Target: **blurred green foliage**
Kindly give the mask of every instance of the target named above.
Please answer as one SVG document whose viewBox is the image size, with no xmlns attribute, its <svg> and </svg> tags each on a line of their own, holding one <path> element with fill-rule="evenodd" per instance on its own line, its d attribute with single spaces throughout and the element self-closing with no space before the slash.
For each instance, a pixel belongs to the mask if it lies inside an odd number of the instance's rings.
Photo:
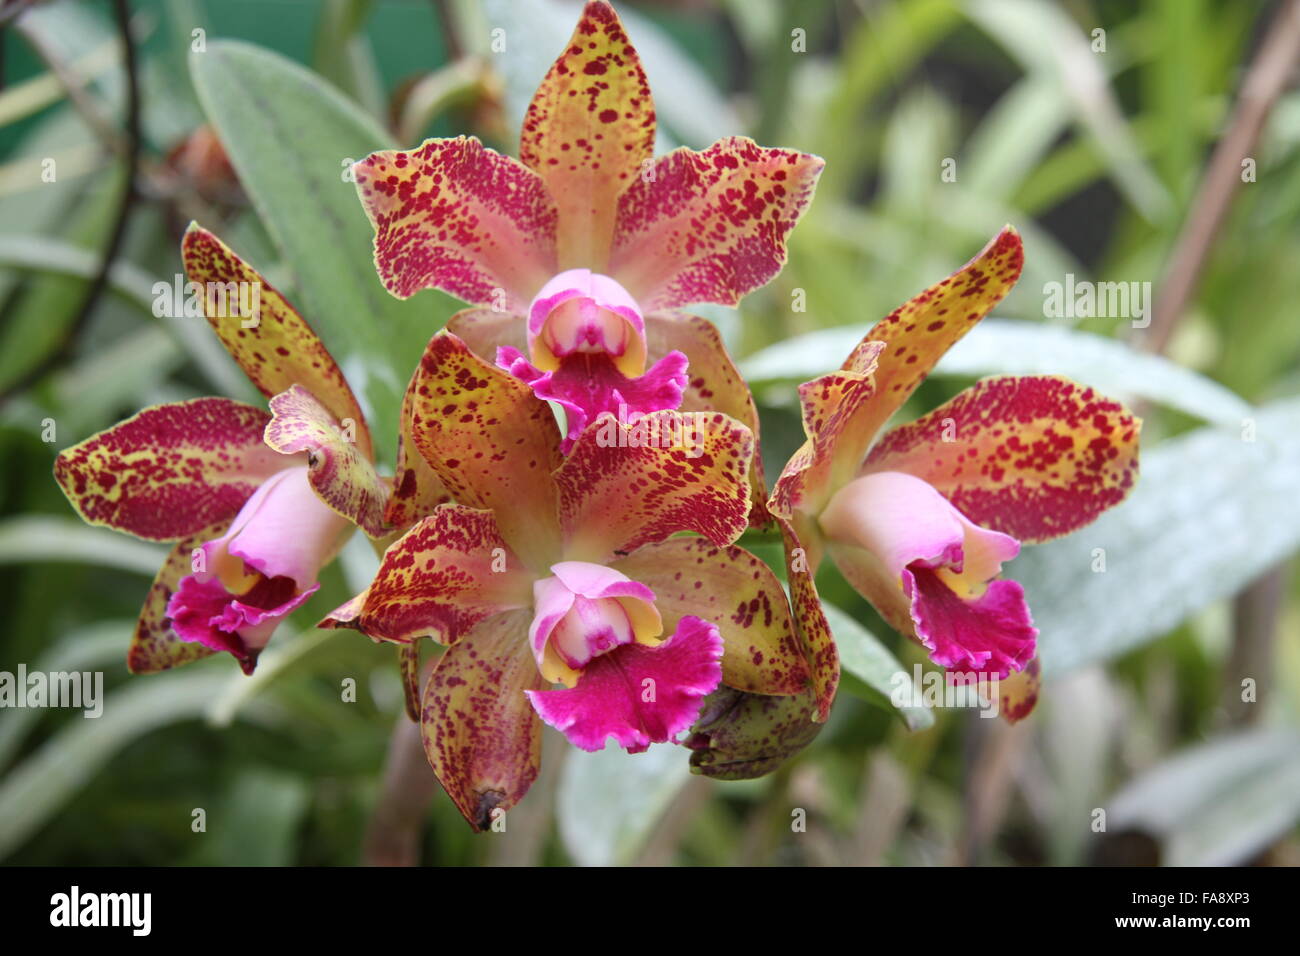
<svg viewBox="0 0 1300 956">
<path fill-rule="evenodd" d="M 756 384 L 769 478 L 801 440 L 792 384 L 836 364 L 868 325 L 963 262 L 1007 221 L 1025 235 L 1026 275 L 990 324 L 984 350 L 959 353 L 917 393 L 905 414 L 931 408 L 983 373 L 1056 369 L 1142 402 L 1148 487 L 1078 539 L 1032 549 L 1008 570 L 1027 583 L 1051 679 L 1038 716 L 1013 732 L 966 712 L 890 713 L 871 667 L 922 662 L 830 568 L 818 581 L 856 655 L 830 723 L 808 751 L 767 779 L 724 785 L 689 777 L 684 753 L 665 746 L 640 756 L 547 752 L 551 765 L 506 837 L 475 837 L 438 793 L 421 846 L 425 863 L 1075 863 L 1118 859 L 1093 827 L 1095 808 L 1112 808 L 1115 828 L 1139 828 L 1165 862 L 1299 862 L 1300 576 L 1287 560 L 1300 546 L 1300 228 L 1300 92 L 1281 96 L 1255 149 L 1255 180 L 1241 185 L 1163 359 L 1138 354 L 1144 336 L 1126 317 L 1068 320 L 1044 316 L 1045 284 L 1076 278 L 1160 284 L 1251 60 L 1281 4 L 1214 0 L 688 0 L 619 4 L 646 63 L 668 146 L 741 133 L 824 155 L 828 164 L 812 210 L 794 233 L 787 270 L 736 310 L 709 310 Z M 439 293 L 392 301 L 370 273 L 369 229 L 343 176 L 344 161 L 406 138 L 471 132 L 512 153 L 523 104 L 571 29 L 577 7 L 557 0 L 443 0 L 439 2 L 141 0 L 129 5 L 143 107 L 135 202 L 108 285 L 82 313 L 124 184 L 122 44 L 108 4 L 57 0 L 35 6 L 4 31 L 0 126 L 0 580 L 0 669 L 104 669 L 111 701 L 97 721 L 64 712 L 0 711 L 0 859 L 17 864 L 350 864 L 358 861 L 401 699 L 392 650 L 310 624 L 368 581 L 375 558 L 356 541 L 247 680 L 223 657 L 157 676 L 128 678 L 123 661 L 132 623 L 162 549 L 79 525 L 49 475 L 54 453 L 147 405 L 210 393 L 250 399 L 249 386 L 200 321 L 153 317 L 150 287 L 179 273 L 178 235 L 192 217 L 224 238 L 298 303 L 360 388 L 388 454 L 396 402 L 422 343 L 457 307 Z M 204 122 L 216 127 L 242 185 L 215 163 L 177 151 Z M 1258 704 L 1238 707 L 1242 675 L 1258 680 Z M 1110 549 L 1110 577 L 1089 571 L 1093 547 Z M 493 26 L 507 27 L 507 52 L 491 53 Z M 807 810 L 807 832 L 792 832 L 792 808 Z M 357 681 L 356 703 L 341 702 L 344 680 Z M 42 182 L 43 159 L 56 161 L 57 181 Z M 778 564 L 770 541 L 754 548 Z"/>
</svg>

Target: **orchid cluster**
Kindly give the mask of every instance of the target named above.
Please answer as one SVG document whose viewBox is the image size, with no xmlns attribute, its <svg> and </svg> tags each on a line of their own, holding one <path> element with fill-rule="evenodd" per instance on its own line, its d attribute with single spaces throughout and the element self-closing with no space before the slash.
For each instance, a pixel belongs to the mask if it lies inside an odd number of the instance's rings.
<svg viewBox="0 0 1300 956">
<path fill-rule="evenodd" d="M 357 527 L 383 556 L 371 585 L 319 622 L 398 646 L 408 705 L 439 781 L 470 824 L 480 830 L 522 798 L 538 774 L 543 723 L 583 750 L 684 743 L 696 771 L 729 780 L 767 773 L 814 737 L 835 700 L 840 664 L 814 579 L 824 556 L 899 631 L 954 675 L 997 674 L 1007 718 L 1025 717 L 1037 698 L 1036 634 L 1021 586 L 1000 576 L 1021 545 L 1071 533 L 1123 498 L 1136 481 L 1139 422 L 1119 404 L 1060 377 L 987 378 L 924 417 L 879 434 L 943 355 L 1008 293 L 1023 267 L 1021 238 L 1008 227 L 968 264 L 881 320 L 837 369 L 799 388 L 806 439 L 767 494 L 754 401 L 713 325 L 680 309 L 702 303 L 733 305 L 781 271 L 788 236 L 812 199 L 821 159 L 736 138 L 655 158 L 654 104 L 639 59 L 610 4 L 592 0 L 526 112 L 518 161 L 465 136 L 372 155 L 354 166 L 358 194 L 373 226 L 378 278 L 399 298 L 438 288 L 467 302 L 420 356 L 402 404 L 394 476 L 380 476 L 363 411 L 335 361 L 292 305 L 213 234 L 192 225 L 181 246 L 187 275 L 202 287 L 253 282 L 262 289 L 256 316 L 230 315 L 208 303 L 207 320 L 268 405 L 267 409 L 213 397 L 154 407 L 58 455 L 54 476 L 85 521 L 175 545 L 145 600 L 127 662 L 134 673 L 164 670 L 224 650 L 250 674 L 277 625 L 319 589 L 319 573 Z M 784 579 L 736 542 L 748 531 L 779 535 L 785 544 Z M 422 682 L 421 644 L 443 648 Z"/>
</svg>

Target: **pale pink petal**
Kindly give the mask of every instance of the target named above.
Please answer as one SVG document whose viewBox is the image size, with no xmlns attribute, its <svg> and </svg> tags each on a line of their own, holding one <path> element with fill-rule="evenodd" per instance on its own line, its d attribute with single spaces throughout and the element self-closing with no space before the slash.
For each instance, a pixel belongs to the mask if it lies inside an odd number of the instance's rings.
<svg viewBox="0 0 1300 956">
<path fill-rule="evenodd" d="M 979 584 L 997 575 L 1003 562 L 1015 557 L 1020 548 L 1014 537 L 976 527 L 926 482 L 904 472 L 883 472 L 855 478 L 835 494 L 818 520 L 830 539 L 850 542 L 873 553 L 893 575 L 901 575 L 904 569 L 916 562 L 928 567 L 947 567 Z"/>
<path fill-rule="evenodd" d="M 608 599 L 591 599 L 575 595 L 572 608 L 557 624 L 551 636 L 551 644 L 567 666 L 575 670 L 583 668 L 594 658 L 611 652 L 617 647 L 631 643 L 634 639 L 633 627 L 626 611 L 619 602 Z"/>
<path fill-rule="evenodd" d="M 529 307 L 527 329 L 530 354 L 534 363 L 545 370 L 554 369 L 562 357 L 575 353 L 607 353 L 626 375 L 638 375 L 644 368 L 646 345 L 644 321 L 636 302 L 626 290 L 611 278 L 581 268 L 568 270 L 555 276 L 542 288 Z"/>
<path fill-rule="evenodd" d="M 529 633 L 531 646 L 540 670 L 547 679 L 571 686 L 578 680 L 578 671 L 594 658 L 630 641 L 652 641 L 662 632 L 662 623 L 654 605 L 655 595 L 651 589 L 619 572 L 598 564 L 569 560 L 552 566 L 552 576 L 534 582 L 534 617 Z"/>
<path fill-rule="evenodd" d="M 573 606 L 575 593 L 556 577 L 548 577 L 534 582 L 534 617 L 529 630 L 530 643 L 538 663 L 539 669 L 543 667 L 543 657 L 547 644 L 556 625 Z"/>
<path fill-rule="evenodd" d="M 310 484 L 307 466 L 302 466 L 278 473 L 264 483 L 245 507 L 225 537 L 227 551 L 267 577 L 287 577 L 293 579 L 301 590 L 312 585 L 321 566 L 332 554 L 342 531 L 348 526 L 348 522 L 322 502 Z"/>
<path fill-rule="evenodd" d="M 672 637 L 653 648 L 631 642 L 590 661 L 575 688 L 526 692 L 535 709 L 547 723 L 564 733 L 578 747 L 589 752 L 603 749 L 609 736 L 631 753 L 643 752 L 652 743 L 672 741 L 696 721 L 704 698 L 720 684 L 723 643 L 716 627 L 695 617 L 684 617 Z"/>
</svg>

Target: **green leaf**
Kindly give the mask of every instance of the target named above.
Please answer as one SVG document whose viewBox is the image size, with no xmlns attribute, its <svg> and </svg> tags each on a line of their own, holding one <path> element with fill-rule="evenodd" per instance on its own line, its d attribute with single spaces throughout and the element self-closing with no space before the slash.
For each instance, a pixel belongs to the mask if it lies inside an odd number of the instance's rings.
<svg viewBox="0 0 1300 956">
<path fill-rule="evenodd" d="M 996 374 L 1057 374 L 1069 377 L 1118 399 L 1147 399 L 1215 423 L 1238 424 L 1252 413 L 1252 406 L 1218 383 L 1161 357 L 1140 352 L 1112 339 L 1059 326 L 1001 319 L 987 319 L 946 354 L 933 373 L 977 377 Z M 867 325 L 836 328 L 814 332 L 757 352 L 741 362 L 741 370 L 752 384 L 784 380 L 808 380 L 836 368 L 871 327 Z"/>
<path fill-rule="evenodd" d="M 97 274 L 99 266 L 99 254 L 60 239 L 37 235 L 0 235 L 0 267 L 14 268 L 27 272 L 44 273 L 90 279 Z M 109 268 L 107 289 L 122 299 L 152 315 L 153 296 L 152 292 L 153 280 L 149 273 L 137 266 L 119 259 Z"/>
<path fill-rule="evenodd" d="M 1300 736 L 1294 729 L 1260 728 L 1217 738 L 1183 752 L 1136 777 L 1107 803 L 1107 832 L 1137 829 L 1158 838 L 1163 866 L 1241 866 L 1291 828 L 1300 817 Z"/>
<path fill-rule="evenodd" d="M 559 785 L 557 809 L 559 832 L 567 850 L 575 862 L 584 866 L 628 865 L 645 844 L 651 831 L 678 792 L 691 778 L 687 751 L 671 744 L 653 745 L 644 753 L 633 755 L 610 743 L 604 749 L 593 754 L 574 749 L 567 753 Z"/>
<path fill-rule="evenodd" d="M 158 341 L 158 336 L 165 334 L 169 342 L 174 339 L 182 345 L 213 386 L 226 396 L 247 401 L 259 401 L 257 394 L 201 318 L 180 317 L 161 321 L 157 330 L 150 329 L 139 334 L 145 337 L 138 344 L 126 340 L 118 348 L 131 356 L 137 364 L 158 372 L 172 351 Z M 1 235 L 0 240 L 0 266 L 32 273 L 90 279 L 97 275 L 98 255 L 66 241 L 38 235 Z M 59 372 L 57 388 L 64 389 L 70 381 L 78 391 L 78 403 L 88 414 L 112 403 L 91 401 L 79 376 L 90 366 L 93 374 L 100 374 L 109 366 L 118 391 L 135 387 L 139 382 L 120 375 L 122 355 L 110 351 L 91 355 L 72 368 Z M 148 272 L 133 263 L 119 259 L 109 269 L 107 290 L 153 317 L 154 280 Z M 38 310 L 31 313 L 44 322 L 44 315 Z"/>
<path fill-rule="evenodd" d="M 0 390 L 10 388 L 60 349 L 68 336 L 84 302 L 89 283 L 72 277 L 72 272 L 45 271 L 20 290 L 8 307 L 12 314 L 0 331 Z M 124 166 L 120 162 L 108 177 L 109 188 L 87 191 L 84 200 L 75 207 L 58 227 L 79 245 L 95 248 L 105 241 L 125 183 Z M 89 253 L 97 265 L 101 253 Z"/>
<path fill-rule="evenodd" d="M 872 124 L 866 122 L 867 107 L 889 84 L 901 84 L 921 58 L 961 21 L 959 7 L 955 0 L 903 0 L 867 10 L 845 40 L 835 89 L 819 120 L 815 151 L 831 159 L 819 183 L 819 191 L 838 198 L 852 188 L 864 164 L 868 164 L 872 143 Z M 854 136 L 845 136 L 845 130 L 854 130 Z"/>
<path fill-rule="evenodd" d="M 210 866 L 257 866 L 280 867 L 294 864 L 298 830 L 310 803 L 308 783 L 305 779 L 283 772 L 256 769 L 240 772 L 221 801 L 207 813 L 205 836 L 198 853 L 200 864 Z"/>
<path fill-rule="evenodd" d="M 823 601 L 823 609 L 835 640 L 843 670 L 858 679 L 869 692 L 868 700 L 894 712 L 910 730 L 922 730 L 934 725 L 934 716 L 926 705 L 895 707 L 892 702 L 895 689 L 904 680 L 911 688 L 911 699 L 920 701 L 922 696 L 912 677 L 894 655 L 877 637 L 844 611 Z"/>
<path fill-rule="evenodd" d="M 1203 428 L 1143 452 L 1139 484 L 1127 500 L 1091 525 L 1062 540 L 1031 548 L 1005 568 L 1006 575 L 1023 583 L 1040 633 L 1040 653 L 1045 673 L 1054 676 L 1110 659 L 1163 635 L 1190 615 L 1237 592 L 1300 546 L 1300 397 L 1265 406 L 1235 427 Z"/>
<path fill-rule="evenodd" d="M 87 526 L 77 520 L 46 516 L 22 516 L 0 522 L 0 564 L 22 564 L 38 562 L 68 562 L 94 564 L 130 571 L 153 577 L 161 566 L 167 554 L 166 547 L 141 541 L 107 529 Z"/>
<path fill-rule="evenodd" d="M 326 0 L 318 18 L 313 46 L 313 64 L 321 76 L 348 94 L 357 102 L 375 114 L 384 108 L 383 89 L 365 27 L 374 5 L 372 0 Z"/>
<path fill-rule="evenodd" d="M 29 668 L 29 672 L 44 672 L 97 671 L 114 664 L 123 666 L 135 625 L 135 621 L 109 621 L 96 624 L 68 635 L 46 653 Z M 5 719 L 0 725 L 0 768 L 6 767 L 23 742 L 28 731 L 48 711 L 36 708 L 13 708 L 7 712 Z"/>
<path fill-rule="evenodd" d="M 400 397 L 425 343 L 450 313 L 450 298 L 428 291 L 403 302 L 393 297 L 382 286 L 373 267 L 372 230 L 346 174 L 351 164 L 374 150 L 392 147 L 388 134 L 352 103 L 314 74 L 275 53 L 236 41 L 213 41 L 205 52 L 191 55 L 192 75 L 201 103 L 220 136 L 235 168 L 296 284 L 291 299 L 337 357 L 354 388 L 366 404 L 382 459 L 393 455 Z"/>
<path fill-rule="evenodd" d="M 206 709 L 206 717 L 211 726 L 226 727 L 232 724 L 240 713 L 275 681 L 300 661 L 322 647 L 341 643 L 335 639 L 341 632 L 335 631 L 310 629 L 290 638 L 280 638 L 259 657 L 257 669 L 251 675 L 229 682 L 220 693 L 213 696 Z"/>
<path fill-rule="evenodd" d="M 45 72 L 28 80 L 11 86 L 0 94 L 0 127 L 5 127 L 37 112 L 63 99 L 66 94 L 63 84 L 53 72 Z M 120 58 L 116 42 L 105 42 L 76 62 L 67 65 L 71 74 L 88 80 L 116 67 Z"/>
<path fill-rule="evenodd" d="M 23 763 L 7 773 L 0 787 L 0 859 L 4 858 L 46 822 L 122 748 L 160 726 L 200 716 L 209 698 L 231 680 L 227 673 L 175 672 L 132 682 L 104 700 L 100 718 L 74 718 Z"/>
<path fill-rule="evenodd" d="M 1058 138 L 1066 125 L 1068 115 L 1063 95 L 1058 86 L 1039 77 L 1027 77 L 1016 84 L 995 104 L 972 135 L 965 148 L 960 168 L 960 180 L 965 188 L 985 197 L 1008 200 L 1030 172 L 1040 164 L 1042 157 Z"/>
<path fill-rule="evenodd" d="M 1109 83 L 1103 64 L 1104 58 L 1092 52 L 1089 39 L 1064 9 L 1043 0 L 969 0 L 966 7 L 970 19 L 1021 63 L 1027 72 L 1059 87 L 1066 101 L 1072 104 L 1077 122 L 1105 158 L 1115 184 L 1149 222 L 1162 222 L 1174 208 L 1169 193 L 1147 165 Z"/>
<path fill-rule="evenodd" d="M 468 58 L 459 60 L 426 74 L 412 85 L 402 106 L 397 125 L 403 142 L 416 143 L 432 123 L 452 106 L 472 101 L 483 90 L 485 71 L 480 61 Z"/>
</svg>

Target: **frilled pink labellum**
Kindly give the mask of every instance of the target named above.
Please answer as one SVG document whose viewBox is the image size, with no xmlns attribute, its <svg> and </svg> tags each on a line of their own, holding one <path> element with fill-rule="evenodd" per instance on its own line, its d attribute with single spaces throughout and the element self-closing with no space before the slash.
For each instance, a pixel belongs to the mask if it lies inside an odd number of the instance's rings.
<svg viewBox="0 0 1300 956">
<path fill-rule="evenodd" d="M 1018 555 L 1019 543 L 1008 535 L 976 526 L 927 482 L 903 472 L 881 472 L 857 477 L 837 491 L 820 517 L 820 524 L 854 583 L 868 589 L 893 586 L 908 602 L 917 637 L 930 650 L 932 660 L 954 671 L 994 671 L 1001 677 L 1023 668 L 1034 656 L 1037 635 L 1019 583 L 997 579 L 1003 563 Z"/>
<path fill-rule="evenodd" d="M 250 673 L 260 651 L 265 647 L 279 622 L 319 588 L 316 577 L 349 522 L 322 503 L 310 484 L 306 465 L 277 472 L 259 486 L 224 535 L 200 546 L 195 572 L 183 578 L 168 603 L 167 615 L 180 639 L 233 654 Z"/>
<path fill-rule="evenodd" d="M 568 561 L 552 565 L 553 576 L 534 583 L 535 615 L 528 637 L 543 678 L 567 689 L 525 692 L 540 716 L 585 751 L 601 750 L 610 736 L 631 752 L 641 752 L 652 743 L 671 741 L 695 721 L 704 697 L 720 684 L 723 644 L 716 627 L 697 618 L 683 618 L 671 639 L 659 641 L 662 625 L 653 590 L 608 567 L 588 562 Z"/>
<path fill-rule="evenodd" d="M 498 349 L 497 364 L 531 387 L 536 397 L 557 403 L 565 411 L 565 436 L 561 448 L 567 455 L 589 422 L 605 412 L 615 415 L 621 423 L 629 423 L 648 413 L 662 410 L 675 411 L 680 406 L 687 383 L 687 358 L 680 352 L 673 351 L 661 359 L 644 375 L 630 378 L 620 372 L 610 356 L 602 354 L 578 354 L 567 356 L 554 371 L 544 372 L 532 364 L 516 349 L 504 345 Z"/>
</svg>

